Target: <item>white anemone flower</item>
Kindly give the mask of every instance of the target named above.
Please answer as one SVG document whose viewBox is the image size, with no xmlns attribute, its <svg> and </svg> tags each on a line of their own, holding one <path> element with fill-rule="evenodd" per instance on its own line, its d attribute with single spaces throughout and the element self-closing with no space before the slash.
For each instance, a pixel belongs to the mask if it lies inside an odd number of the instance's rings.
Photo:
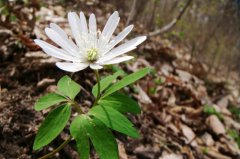
<svg viewBox="0 0 240 159">
<path fill-rule="evenodd" d="M 67 62 L 57 62 L 56 65 L 61 69 L 70 72 L 76 72 L 84 69 L 89 66 L 93 69 L 101 69 L 105 65 L 115 64 L 132 59 L 134 56 L 128 56 L 124 54 L 134 49 L 141 43 L 146 40 L 146 36 L 137 37 L 122 44 L 118 45 L 130 32 L 133 28 L 133 25 L 128 26 L 121 32 L 117 36 L 113 37 L 112 36 L 118 24 L 120 19 L 119 15 L 116 10 L 109 18 L 102 32 L 97 31 L 97 27 L 95 15 L 91 13 L 88 25 L 84 14 L 81 11 L 79 16 L 74 12 L 68 12 L 68 21 L 71 28 L 72 34 L 75 40 L 75 44 L 68 36 L 57 24 L 51 23 L 49 28 L 45 28 L 45 31 L 48 37 L 55 43 L 61 47 L 61 48 L 56 47 L 44 41 L 37 39 L 34 40 L 43 50 L 47 54 L 56 58 L 66 61 Z M 114 46 L 119 45 L 116 47 Z"/>
</svg>

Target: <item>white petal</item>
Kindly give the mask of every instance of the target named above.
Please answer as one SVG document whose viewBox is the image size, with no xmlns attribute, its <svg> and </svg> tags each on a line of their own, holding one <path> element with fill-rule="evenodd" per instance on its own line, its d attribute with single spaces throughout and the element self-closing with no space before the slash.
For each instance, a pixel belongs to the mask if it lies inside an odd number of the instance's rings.
<svg viewBox="0 0 240 159">
<path fill-rule="evenodd" d="M 114 22 L 112 24 L 108 31 L 106 36 L 105 36 L 107 43 L 109 41 L 117 27 L 119 23 L 120 19 L 120 17 L 119 17 L 117 18 L 116 18 Z"/>
<path fill-rule="evenodd" d="M 80 12 L 80 16 L 81 30 L 80 31 L 86 34 L 88 33 L 88 30 L 86 18 L 83 12 Z"/>
<path fill-rule="evenodd" d="M 103 63 L 112 59 L 116 57 L 124 54 L 137 48 L 135 47 L 127 47 L 129 48 L 114 50 L 114 49 L 107 54 L 100 58 L 97 62 L 98 63 Z"/>
<path fill-rule="evenodd" d="M 91 14 L 89 20 L 89 30 L 90 34 L 92 34 L 96 36 L 97 34 L 97 29 L 96 18 L 94 14 Z"/>
<path fill-rule="evenodd" d="M 68 37 L 66 33 L 61 29 L 61 27 L 54 23 L 50 23 L 50 27 L 55 31 L 59 33 L 57 34 L 59 34 L 64 38 L 68 39 Z"/>
<path fill-rule="evenodd" d="M 119 43 L 130 33 L 133 28 L 133 25 L 131 25 L 127 27 L 114 38 L 110 41 L 109 46 L 109 47 L 106 51 L 106 53 Z"/>
<path fill-rule="evenodd" d="M 71 48 L 72 46 L 74 50 L 78 50 L 78 48 L 75 43 L 74 44 L 72 40 L 68 38 L 68 36 L 65 32 L 61 27 L 54 23 L 51 23 L 50 26 L 53 30 L 57 32 L 61 37 L 62 35 L 62 38 L 66 40 L 67 42 L 68 40 L 68 42 L 71 46 Z"/>
<path fill-rule="evenodd" d="M 98 69 L 102 69 L 103 67 L 98 64 L 90 64 L 90 68 L 95 70 Z"/>
<path fill-rule="evenodd" d="M 77 72 L 82 70 L 88 67 L 90 65 L 87 63 L 72 63 L 62 62 L 58 62 L 56 63 L 57 67 L 58 67 L 63 70 L 65 71 L 72 72 Z"/>
<path fill-rule="evenodd" d="M 63 49 L 67 51 L 74 56 L 75 56 L 79 57 L 78 48 L 72 43 L 68 39 L 64 38 L 55 31 L 54 30 L 49 28 L 45 28 L 45 31 L 48 37 L 58 45 L 62 47 Z"/>
<path fill-rule="evenodd" d="M 34 42 L 42 48 L 44 52 L 51 56 L 64 60 L 71 61 L 80 61 L 80 60 L 75 58 L 75 57 L 72 56 L 67 52 L 62 49 L 60 49 L 52 45 L 47 43 L 44 41 L 37 39 L 35 39 Z"/>
<path fill-rule="evenodd" d="M 105 41 L 109 41 L 109 40 L 116 28 L 118 24 L 120 19 L 119 16 L 118 12 L 116 10 L 109 18 L 102 32 L 101 37 L 101 38 L 107 40 Z"/>
<path fill-rule="evenodd" d="M 70 25 L 73 36 L 74 37 L 77 44 L 81 49 L 81 41 L 80 34 L 81 36 L 80 31 L 81 30 L 80 25 L 81 25 L 80 20 L 78 16 L 75 12 L 70 12 L 68 13 L 68 17 L 69 25 Z"/>
<path fill-rule="evenodd" d="M 133 56 L 124 56 L 120 57 L 117 57 L 112 59 L 108 61 L 106 61 L 103 63 L 102 64 L 102 65 L 106 65 L 115 64 L 122 62 L 127 61 L 134 58 Z"/>
<path fill-rule="evenodd" d="M 101 62 L 107 61 L 111 59 L 126 53 L 127 52 L 128 52 L 136 48 L 136 46 L 140 44 L 141 43 L 146 40 L 146 36 L 140 36 L 142 37 L 137 37 L 131 40 L 130 40 L 123 44 L 113 49 L 108 53 L 103 56 L 103 57 L 99 59 L 98 63 L 103 63 Z"/>
</svg>

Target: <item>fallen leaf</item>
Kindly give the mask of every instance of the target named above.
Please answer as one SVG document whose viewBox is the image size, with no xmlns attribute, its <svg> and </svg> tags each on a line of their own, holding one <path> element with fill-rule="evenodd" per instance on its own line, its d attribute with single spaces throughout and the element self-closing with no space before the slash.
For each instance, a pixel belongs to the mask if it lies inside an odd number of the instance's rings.
<svg viewBox="0 0 240 159">
<path fill-rule="evenodd" d="M 212 115 L 208 117 L 206 121 L 209 127 L 215 134 L 220 135 L 220 134 L 224 134 L 226 133 L 224 125 L 222 123 L 217 116 L 213 115 Z"/>
</svg>

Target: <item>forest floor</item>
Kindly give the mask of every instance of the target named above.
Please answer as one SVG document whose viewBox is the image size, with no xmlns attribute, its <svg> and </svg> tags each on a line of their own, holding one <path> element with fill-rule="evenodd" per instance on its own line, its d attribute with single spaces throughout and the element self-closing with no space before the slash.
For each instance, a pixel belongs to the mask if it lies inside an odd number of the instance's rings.
<svg viewBox="0 0 240 159">
<path fill-rule="evenodd" d="M 133 122 L 141 135 L 140 139 L 131 139 L 115 132 L 118 139 L 119 149 L 121 159 L 222 159 L 235 159 L 240 158 L 240 139 L 239 135 L 240 127 L 240 97 L 237 84 L 238 78 L 236 74 L 227 80 L 221 77 L 217 77 L 208 73 L 205 65 L 190 57 L 188 49 L 183 46 L 171 43 L 169 40 L 156 36 L 149 39 L 133 53 L 136 55 L 135 60 L 119 67 L 113 67 L 101 71 L 102 74 L 107 74 L 117 69 L 122 69 L 127 72 L 133 72 L 143 67 L 152 67 L 155 71 L 127 90 L 131 94 L 133 98 L 137 99 L 142 108 L 142 113 L 136 116 L 128 115 L 129 119 Z M 24 37 L 20 37 L 24 47 L 15 43 L 19 37 L 14 36 L 7 29 L 0 32 L 1 42 L 5 44 L 1 46 L 0 61 L 0 159 L 28 159 L 37 158 L 49 152 L 61 144 L 69 132 L 66 130 L 56 139 L 52 142 L 50 146 L 44 148 L 40 151 L 32 151 L 32 145 L 39 125 L 49 111 L 37 112 L 33 109 L 33 105 L 40 96 L 55 89 L 56 81 L 66 74 L 55 66 L 55 59 L 49 57 L 42 52 L 31 40 Z M 60 17 L 66 14 L 60 6 L 55 6 L 47 9 L 43 7 L 36 13 L 40 17 L 31 36 L 46 39 L 43 31 L 49 22 L 58 23 L 69 32 L 66 19 Z M 95 83 L 94 73 L 89 68 L 85 70 L 71 75 L 73 79 L 80 83 L 84 89 L 82 96 L 78 96 L 77 99 L 89 106 L 93 100 L 88 92 Z M 52 158 L 61 159 L 78 159 L 73 140 L 68 146 L 58 153 Z M 143 34 L 140 26 L 135 26 L 135 36 Z M 98 158 L 92 151 L 92 158 Z M 119 28 L 124 28 L 122 23 Z"/>
</svg>

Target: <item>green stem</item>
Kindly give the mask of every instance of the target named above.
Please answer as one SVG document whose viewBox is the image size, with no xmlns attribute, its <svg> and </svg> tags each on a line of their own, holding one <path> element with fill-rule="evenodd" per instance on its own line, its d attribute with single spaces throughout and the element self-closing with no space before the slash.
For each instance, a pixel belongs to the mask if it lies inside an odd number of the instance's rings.
<svg viewBox="0 0 240 159">
<path fill-rule="evenodd" d="M 100 82 L 100 78 L 98 70 L 95 70 L 95 73 L 97 81 L 98 87 L 98 91 L 97 96 L 94 102 L 93 106 L 95 106 L 100 98 L 100 87 L 101 89 Z"/>
<path fill-rule="evenodd" d="M 81 109 L 76 101 L 71 101 L 72 106 L 76 109 L 79 114 L 84 114 L 84 113 Z"/>
<path fill-rule="evenodd" d="M 41 157 L 38 159 L 46 159 L 52 156 L 56 153 L 60 151 L 62 149 L 71 141 L 72 137 L 70 136 L 66 139 L 68 140 L 66 140 L 58 147 L 53 151 L 49 153 L 48 154 Z"/>
</svg>

